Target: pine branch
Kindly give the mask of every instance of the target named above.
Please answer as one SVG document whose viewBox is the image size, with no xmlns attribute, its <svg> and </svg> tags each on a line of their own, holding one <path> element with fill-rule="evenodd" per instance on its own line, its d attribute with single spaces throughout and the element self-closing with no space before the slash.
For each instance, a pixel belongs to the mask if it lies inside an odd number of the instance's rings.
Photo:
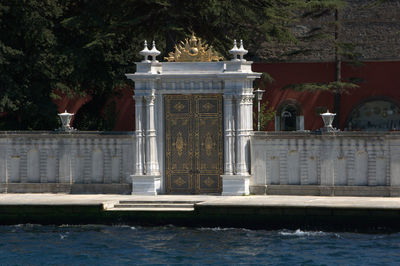
<svg viewBox="0 0 400 266">
<path fill-rule="evenodd" d="M 280 89 L 285 90 L 289 89 L 291 90 L 299 92 L 322 92 L 326 91 L 332 93 L 336 93 L 341 94 L 348 93 L 352 89 L 358 88 L 360 86 L 356 84 L 351 82 L 336 81 L 332 81 L 334 82 L 320 83 L 311 83 L 291 84 L 287 85 Z"/>
</svg>

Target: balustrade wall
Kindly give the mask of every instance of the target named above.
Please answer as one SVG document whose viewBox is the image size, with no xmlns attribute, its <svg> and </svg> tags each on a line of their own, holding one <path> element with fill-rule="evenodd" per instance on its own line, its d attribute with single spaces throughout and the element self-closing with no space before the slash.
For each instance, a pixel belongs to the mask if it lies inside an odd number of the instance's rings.
<svg viewBox="0 0 400 266">
<path fill-rule="evenodd" d="M 400 196 L 400 134 L 396 132 L 376 133 L 368 132 L 345 132 L 325 133 L 317 135 L 311 133 L 291 132 L 255 132 L 251 140 L 252 176 L 250 184 L 250 192 L 256 194 L 337 195 L 369 196 Z"/>
<path fill-rule="evenodd" d="M 400 196 L 400 133 L 395 132 L 377 133 L 349 132 L 325 133 L 321 135 L 298 132 L 255 132 L 251 139 L 251 169 L 250 192 L 254 194 L 330 195 L 377 196 Z M 88 132 L 59 133 L 51 132 L 0 132 L 0 192 L 18 192 L 107 193 L 121 193 L 130 194 L 132 190 L 131 176 L 135 167 L 136 142 L 134 133 L 110 133 Z"/>
<path fill-rule="evenodd" d="M 131 133 L 75 132 L 69 133 L 41 132 L 0 132 L 0 192 L 45 192 L 86 193 L 132 193 L 130 175 L 134 172 L 135 152 L 135 135 Z"/>
</svg>

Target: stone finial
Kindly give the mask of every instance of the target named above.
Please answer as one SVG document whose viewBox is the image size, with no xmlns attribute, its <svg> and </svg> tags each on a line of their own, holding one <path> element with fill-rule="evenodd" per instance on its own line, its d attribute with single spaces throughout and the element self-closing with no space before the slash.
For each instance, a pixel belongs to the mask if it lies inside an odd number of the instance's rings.
<svg viewBox="0 0 400 266">
<path fill-rule="evenodd" d="M 144 60 L 142 62 L 146 63 L 150 63 L 150 60 L 148 60 L 148 56 L 152 56 L 152 54 L 150 50 L 149 50 L 147 46 L 147 42 L 145 39 L 144 44 L 144 49 L 138 53 L 143 56 L 144 56 Z"/>
<path fill-rule="evenodd" d="M 247 51 L 249 50 L 244 49 L 243 45 L 243 41 L 241 39 L 240 42 L 240 46 L 238 50 L 239 50 L 240 60 L 243 61 L 247 61 L 242 57 L 249 52 Z"/>
<path fill-rule="evenodd" d="M 160 51 L 156 49 L 156 45 L 154 40 L 152 43 L 152 49 L 150 50 L 150 54 L 152 57 L 152 61 L 155 62 L 159 62 L 156 60 L 156 56 L 157 56 L 161 53 Z"/>
<path fill-rule="evenodd" d="M 237 45 L 236 38 L 233 43 L 233 48 L 228 52 L 233 55 L 233 57 L 232 61 L 246 61 L 243 57 L 244 55 L 248 53 L 248 51 L 244 49 L 243 45 L 243 41 L 241 39 L 240 42 L 240 46 L 238 49 Z"/>
<path fill-rule="evenodd" d="M 236 39 L 234 39 L 233 44 L 233 48 L 228 52 L 233 55 L 233 57 L 232 61 L 238 61 L 241 59 L 238 59 L 238 55 L 240 54 L 239 48 L 238 50 Z"/>
</svg>

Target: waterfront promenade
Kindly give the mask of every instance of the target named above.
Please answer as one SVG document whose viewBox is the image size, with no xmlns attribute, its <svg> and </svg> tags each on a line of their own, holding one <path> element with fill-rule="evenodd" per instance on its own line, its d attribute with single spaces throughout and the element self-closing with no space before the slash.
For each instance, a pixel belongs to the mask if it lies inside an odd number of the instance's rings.
<svg viewBox="0 0 400 266">
<path fill-rule="evenodd" d="M 396 210 L 400 211 L 400 197 L 341 197 L 319 196 L 292 196 L 282 195 L 260 196 L 224 196 L 202 195 L 165 195 L 151 196 L 103 194 L 33 194 L 16 194 L 0 194 L 0 206 L 15 205 L 13 206 L 24 205 L 86 205 L 96 205 L 119 201 L 135 201 L 162 202 L 167 201 L 171 202 L 184 201 L 188 201 L 199 202 L 195 205 L 204 206 L 251 207 L 293 207 L 316 208 L 335 208 L 358 209 L 385 210 Z"/>
<path fill-rule="evenodd" d="M 368 197 L 330 197 L 308 196 L 225 196 L 194 195 L 190 196 L 174 195 L 144 196 L 120 195 L 105 195 L 37 194 L 1 194 L 0 199 L 0 224 L 34 223 L 47 224 L 131 224 L 154 225 L 172 224 L 180 226 L 201 226 L 240 227 L 262 229 L 294 228 L 335 230 L 400 230 L 400 198 Z"/>
</svg>

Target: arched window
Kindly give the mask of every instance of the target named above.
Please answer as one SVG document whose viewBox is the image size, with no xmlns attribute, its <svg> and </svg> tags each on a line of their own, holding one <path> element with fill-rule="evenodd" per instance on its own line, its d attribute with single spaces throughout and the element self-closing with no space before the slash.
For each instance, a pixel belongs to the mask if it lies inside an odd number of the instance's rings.
<svg viewBox="0 0 400 266">
<path fill-rule="evenodd" d="M 275 118 L 275 131 L 289 131 L 304 130 L 304 118 L 301 106 L 296 100 L 292 99 L 287 99 L 282 102 L 279 106 L 277 110 L 277 114 Z"/>
<path fill-rule="evenodd" d="M 347 119 L 346 124 L 346 128 L 349 130 L 378 131 L 395 130 L 400 130 L 400 109 L 398 105 L 391 100 L 387 99 L 369 99 L 358 104 L 351 112 Z"/>
</svg>

